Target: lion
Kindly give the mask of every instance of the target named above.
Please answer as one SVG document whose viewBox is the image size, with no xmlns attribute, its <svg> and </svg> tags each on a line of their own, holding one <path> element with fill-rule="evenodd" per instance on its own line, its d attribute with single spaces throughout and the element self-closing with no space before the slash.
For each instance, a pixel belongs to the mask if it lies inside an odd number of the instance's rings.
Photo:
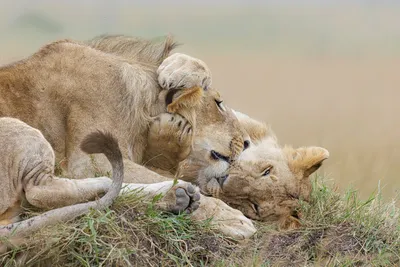
<svg viewBox="0 0 400 267">
<path fill-rule="evenodd" d="M 46 45 L 27 59 L 0 68 L 0 115 L 20 119 L 32 127 L 40 130 L 53 149 L 57 161 L 65 160 L 66 176 L 75 178 L 92 177 L 98 172 L 103 173 L 110 171 L 110 165 L 102 155 L 87 156 L 79 147 L 85 136 L 98 129 L 112 133 L 119 142 L 124 163 L 125 176 L 124 181 L 128 183 L 137 183 L 128 185 L 127 189 L 144 188 L 146 193 L 165 192 L 173 188 L 174 197 L 170 197 L 165 205 L 172 208 L 179 203 L 178 211 L 193 211 L 198 207 L 189 205 L 196 202 L 197 189 L 184 182 L 179 180 L 179 188 L 174 188 L 171 180 L 141 166 L 146 149 L 148 129 L 152 121 L 160 114 L 167 111 L 179 113 L 192 120 L 197 136 L 203 136 L 203 142 L 193 144 L 206 163 L 203 167 L 209 175 L 217 176 L 222 175 L 239 156 L 244 146 L 243 130 L 232 112 L 224 108 L 221 97 L 217 91 L 210 87 L 211 81 L 210 71 L 204 62 L 183 54 L 169 54 L 176 44 L 169 37 L 160 44 L 145 40 L 124 38 L 117 43 L 113 43 L 116 38 L 104 36 L 84 43 L 70 40 L 62 40 Z M 221 221 L 226 217 L 235 218 L 239 229 L 235 229 L 227 233 L 236 237 L 238 232 L 245 233 L 239 237 L 248 237 L 254 233 L 255 229 L 251 222 L 235 210 L 218 200 L 210 198 L 202 204 L 212 206 L 213 211 L 218 210 Z M 96 185 L 92 185 L 95 192 L 102 183 L 105 188 L 111 184 L 111 180 L 98 180 Z M 124 47 L 116 45 L 127 39 L 131 44 Z M 65 206 L 69 204 L 66 200 L 61 206 Z M 130 53 L 121 55 L 122 50 Z M 213 135 L 217 131 L 221 135 Z"/>
<path fill-rule="evenodd" d="M 325 160 L 329 158 L 329 152 L 325 148 L 313 146 L 296 148 L 286 145 L 281 148 L 275 135 L 268 126 L 255 120 L 240 112 L 235 112 L 239 120 L 251 137 L 252 143 L 241 155 L 239 160 L 232 166 L 227 177 L 219 181 L 222 193 L 218 197 L 231 206 L 238 209 L 251 219 L 277 223 L 280 229 L 289 229 L 298 228 L 300 224 L 298 211 L 300 200 L 309 202 L 312 189 L 310 175 L 320 168 Z"/>
<path fill-rule="evenodd" d="M 329 156 L 329 152 L 325 149 L 320 147 L 302 147 L 295 149 L 289 146 L 281 147 L 270 127 L 242 113 L 234 111 L 236 116 L 249 138 L 249 142 L 237 161 L 230 167 L 225 176 L 215 177 L 204 175 L 201 166 L 201 159 L 190 157 L 179 163 L 179 167 L 172 169 L 172 176 L 189 181 L 191 176 L 199 186 L 203 194 L 220 199 L 230 206 L 241 211 L 247 217 L 256 220 L 277 223 L 280 229 L 288 229 L 300 227 L 299 215 L 297 211 L 300 200 L 309 201 L 312 188 L 309 176 L 316 171 Z M 189 144 L 196 141 L 197 136 L 187 130 L 184 118 L 176 114 L 161 114 L 159 120 L 154 122 L 150 128 L 149 135 L 150 149 L 156 147 L 158 151 L 163 151 L 163 158 L 173 160 L 180 152 L 190 149 Z M 166 171 L 159 163 L 156 167 L 161 168 L 160 172 Z M 175 150 L 170 150 L 169 147 L 175 147 Z M 150 160 L 148 164 L 153 165 Z"/>
<path fill-rule="evenodd" d="M 215 173 L 216 168 L 208 168 L 208 157 L 204 157 L 203 149 L 208 142 L 204 142 L 205 139 L 219 137 L 221 133 L 216 126 L 213 131 L 202 131 L 206 134 L 199 134 L 204 124 L 200 123 L 196 126 L 196 131 L 193 130 L 193 123 L 186 120 L 188 116 L 168 113 L 160 114 L 155 120 L 151 122 L 144 159 L 145 166 L 152 169 L 166 177 L 175 177 L 198 184 L 203 195 L 201 203 L 207 202 L 207 195 L 219 198 L 241 211 L 250 218 L 265 221 L 278 221 L 281 228 L 297 227 L 299 223 L 296 212 L 299 199 L 308 200 L 311 190 L 311 183 L 308 177 L 321 166 L 323 160 L 330 156 L 326 149 L 317 147 L 309 147 L 294 149 L 290 147 L 280 147 L 275 136 L 269 127 L 239 112 L 234 112 L 244 130 L 243 146 L 244 152 L 232 167 L 228 164 Z M 107 52 L 127 58 L 131 57 L 129 45 L 137 40 L 121 36 L 109 36 L 107 44 L 100 45 L 103 39 L 93 42 Z M 265 176 L 271 179 L 251 179 L 251 175 L 257 176 L 258 169 L 266 166 L 270 166 L 264 170 Z M 229 158 L 220 153 L 211 153 L 211 157 L 229 162 Z M 196 211 L 192 217 L 203 217 L 197 214 L 208 214 Z M 253 192 L 247 189 L 255 186 L 260 186 Z M 221 110 L 230 110 L 221 103 Z M 166 86 L 166 82 L 159 78 L 160 84 Z M 121 51 L 115 47 L 124 47 Z M 206 209 L 206 204 L 199 210 Z M 196 117 L 201 119 L 205 115 Z"/>
<path fill-rule="evenodd" d="M 57 222 L 68 221 L 88 212 L 90 208 L 101 209 L 110 206 L 119 193 L 123 183 L 124 167 L 122 155 L 117 141 L 112 135 L 101 132 L 94 132 L 85 137 L 80 148 L 86 153 L 103 153 L 111 163 L 113 170 L 113 182 L 107 177 L 76 179 L 58 178 L 54 173 L 55 159 L 54 152 L 51 146 L 40 131 L 15 118 L 3 117 L 0 121 L 0 141 L 3 153 L 8 156 L 0 158 L 0 176 L 1 180 L 0 195 L 0 225 L 8 225 L 0 228 L 0 236 L 8 236 L 15 240 Z M 196 191 L 194 186 L 178 183 L 171 188 L 167 186 L 155 188 L 147 196 L 153 196 L 163 192 L 163 198 L 156 204 L 160 208 L 168 212 L 178 213 L 197 209 L 199 205 L 200 194 Z M 35 207 L 46 210 L 52 210 L 18 223 L 21 201 L 25 201 Z M 87 202 L 101 195 L 105 195 L 97 201 Z M 6 249 L 0 244 L 0 251 Z M 186 210 L 181 210 L 183 206 L 187 207 Z M 186 196 L 190 193 L 191 199 Z"/>
</svg>

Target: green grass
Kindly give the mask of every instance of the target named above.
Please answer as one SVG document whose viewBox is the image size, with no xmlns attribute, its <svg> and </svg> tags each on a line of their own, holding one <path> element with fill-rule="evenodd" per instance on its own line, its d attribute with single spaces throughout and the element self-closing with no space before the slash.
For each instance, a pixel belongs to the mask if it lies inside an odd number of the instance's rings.
<svg viewBox="0 0 400 267">
<path fill-rule="evenodd" d="M 118 198 L 110 210 L 100 211 L 93 210 L 88 214 L 72 222 L 45 229 L 30 238 L 28 244 L 14 249 L 1 256 L 0 266 L 130 266 L 316 266 L 392 266 L 400 264 L 400 226 L 399 211 L 393 203 L 382 203 L 379 193 L 364 201 L 358 199 L 357 191 L 350 189 L 343 194 L 338 193 L 321 178 L 315 178 L 313 185 L 314 189 L 310 203 L 302 203 L 300 209 L 303 227 L 293 231 L 280 232 L 272 225 L 257 223 L 258 232 L 250 241 L 237 243 L 215 231 L 209 221 L 199 222 L 191 221 L 188 215 L 173 215 L 160 212 L 153 207 L 158 198 L 147 202 L 139 191 Z"/>
</svg>

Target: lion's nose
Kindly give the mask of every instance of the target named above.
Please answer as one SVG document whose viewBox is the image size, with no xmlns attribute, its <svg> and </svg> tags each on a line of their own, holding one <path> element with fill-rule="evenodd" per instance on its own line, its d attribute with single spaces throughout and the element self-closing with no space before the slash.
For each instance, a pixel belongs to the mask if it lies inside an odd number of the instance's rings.
<svg viewBox="0 0 400 267">
<path fill-rule="evenodd" d="M 230 163 L 231 161 L 230 157 L 226 156 L 223 155 L 219 153 L 214 150 L 212 150 L 211 153 L 211 157 L 216 160 L 222 160 L 227 162 Z"/>
<path fill-rule="evenodd" d="M 243 144 L 243 151 L 247 149 L 250 145 L 250 141 L 249 140 L 245 140 Z"/>
</svg>

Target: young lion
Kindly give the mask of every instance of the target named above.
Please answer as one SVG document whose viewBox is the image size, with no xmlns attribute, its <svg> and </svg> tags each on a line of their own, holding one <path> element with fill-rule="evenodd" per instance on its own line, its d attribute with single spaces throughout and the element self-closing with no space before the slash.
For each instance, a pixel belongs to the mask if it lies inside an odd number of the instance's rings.
<svg viewBox="0 0 400 267">
<path fill-rule="evenodd" d="M 309 176 L 319 168 L 324 160 L 330 156 L 326 149 L 318 147 L 305 147 L 294 149 L 288 146 L 282 148 L 278 145 L 276 137 L 266 125 L 251 118 L 239 112 L 235 112 L 241 124 L 248 134 L 250 141 L 248 148 L 242 153 L 238 161 L 232 165 L 226 176 L 210 178 L 202 173 L 201 158 L 190 157 L 179 163 L 180 167 L 176 176 L 185 180 L 191 179 L 199 185 L 202 193 L 221 199 L 229 205 L 241 211 L 249 218 L 264 221 L 277 222 L 282 229 L 298 227 L 300 224 L 296 210 L 300 199 L 308 201 L 311 191 L 311 183 Z M 162 114 L 159 119 L 151 126 L 149 134 L 150 149 L 157 147 L 158 151 L 164 151 L 162 157 L 172 162 L 180 150 L 184 151 L 189 148 L 186 145 L 191 143 L 193 138 L 195 143 L 197 136 L 187 132 L 183 123 L 179 124 L 175 122 L 185 120 L 177 114 Z M 174 146 L 177 150 L 167 150 Z M 153 164 L 150 160 L 148 164 Z"/>
<path fill-rule="evenodd" d="M 295 149 L 289 146 L 280 147 L 274 134 L 266 125 L 255 120 L 240 112 L 236 112 L 237 117 L 251 137 L 252 143 L 247 150 L 243 152 L 239 161 L 230 169 L 228 178 L 219 181 L 222 191 L 219 197 L 231 206 L 240 210 L 248 217 L 257 220 L 275 222 L 283 229 L 296 228 L 300 225 L 297 210 L 300 200 L 309 201 L 312 188 L 309 176 L 316 171 L 329 156 L 329 152 L 325 149 L 320 147 L 302 147 Z"/>
<path fill-rule="evenodd" d="M 110 164 L 100 155 L 90 157 L 79 150 L 79 145 L 85 136 L 91 132 L 100 129 L 113 133 L 119 141 L 126 168 L 125 182 L 150 183 L 164 178 L 140 166 L 146 146 L 148 127 L 154 117 L 167 110 L 166 100 L 170 100 L 169 87 L 180 88 L 184 91 L 195 86 L 206 89 L 189 100 L 192 105 L 186 105 L 196 113 L 202 113 L 204 118 L 213 118 L 213 121 L 204 121 L 204 128 L 211 127 L 210 131 L 217 127 L 224 132 L 223 138 L 209 139 L 208 148 L 203 152 L 210 155 L 216 152 L 235 160 L 243 146 L 243 138 L 241 129 L 233 114 L 218 108 L 218 104 L 221 100 L 218 91 L 208 88 L 211 81 L 209 69 L 203 62 L 182 54 L 174 54 L 166 58 L 175 45 L 170 38 L 161 44 L 139 40 L 129 47 L 134 57 L 126 58 L 101 50 L 101 44 L 109 42 L 104 38 L 90 45 L 68 40 L 58 41 L 45 46 L 29 58 L 0 68 L 0 115 L 18 118 L 41 131 L 55 150 L 57 160 L 66 159 L 66 170 L 69 177 L 85 177 L 99 171 L 104 172 L 110 171 Z M 212 169 L 216 161 L 211 159 L 208 163 Z M 148 54 L 146 62 L 138 61 Z"/>
<path fill-rule="evenodd" d="M 165 58 L 175 45 L 170 38 L 161 44 L 139 39 L 129 39 L 127 44 L 123 45 L 120 40 L 115 43 L 113 38 L 100 37 L 85 44 L 67 40 L 55 42 L 45 46 L 36 53 L 25 60 L 0 68 L 0 116 L 9 116 L 18 118 L 41 131 L 53 148 L 58 161 L 65 158 L 68 177 L 87 177 L 97 171 L 104 173 L 110 170 L 110 164 L 100 155 L 89 157 L 80 150 L 79 146 L 85 135 L 95 130 L 100 129 L 111 132 L 115 135 L 120 144 L 125 166 L 125 181 L 149 184 L 129 185 L 128 188 L 144 187 L 144 192 L 164 192 L 172 187 L 172 181 L 135 163 L 141 163 L 146 146 L 148 126 L 156 115 L 166 111 L 167 107 L 197 119 L 196 125 L 202 125 L 196 133 L 204 137 L 198 144 L 198 155 L 204 158 L 204 168 L 212 175 L 219 175 L 225 172 L 243 149 L 243 131 L 233 113 L 223 108 L 221 97 L 217 91 L 209 87 L 211 78 L 208 68 L 203 62 L 182 54 L 175 54 Z M 223 222 L 231 225 L 230 235 L 236 237 L 238 232 L 246 238 L 256 232 L 250 221 L 243 218 L 241 213 L 230 208 L 218 200 L 208 199 L 206 207 L 222 211 L 219 218 L 229 217 L 237 221 L 237 227 L 229 222 Z M 188 183 L 180 182 L 180 190 L 175 190 L 171 200 L 183 198 L 177 210 L 193 211 L 195 207 L 189 203 L 196 203 L 195 195 Z M 209 134 L 217 131 L 222 134 L 213 136 Z M 198 90 L 194 86 L 200 86 L 208 90 Z M 152 185 L 152 182 L 169 181 Z M 166 206 L 176 205 L 173 201 Z M 178 90 L 169 88 L 183 88 Z"/>
</svg>

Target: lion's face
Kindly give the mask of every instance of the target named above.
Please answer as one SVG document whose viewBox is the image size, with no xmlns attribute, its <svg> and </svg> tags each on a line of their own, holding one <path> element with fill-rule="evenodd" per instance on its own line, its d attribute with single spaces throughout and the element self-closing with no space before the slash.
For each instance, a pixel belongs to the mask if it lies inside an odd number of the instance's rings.
<svg viewBox="0 0 400 267">
<path fill-rule="evenodd" d="M 326 149 L 318 147 L 306 147 L 295 149 L 288 147 L 281 148 L 278 143 L 276 137 L 266 125 L 236 111 L 235 115 L 251 140 L 249 147 L 241 153 L 240 157 L 231 167 L 227 176 L 214 179 L 216 185 L 221 189 L 215 194 L 211 192 L 212 196 L 219 198 L 231 206 L 238 209 L 250 218 L 263 221 L 278 222 L 281 228 L 290 228 L 299 226 L 299 215 L 296 211 L 300 200 L 308 201 L 312 190 L 311 182 L 309 176 L 320 167 L 323 161 L 330 156 Z"/>
<path fill-rule="evenodd" d="M 239 122 L 233 111 L 225 106 L 220 95 L 216 90 L 212 88 L 204 91 L 202 103 L 195 108 L 196 120 L 192 149 L 189 155 L 184 161 L 180 163 L 179 174 L 180 178 L 189 180 L 194 177 L 202 177 L 198 181 L 200 188 L 204 191 L 205 185 L 209 180 L 226 176 L 229 168 L 234 163 L 249 141 L 246 133 Z"/>
<path fill-rule="evenodd" d="M 247 150 L 243 152 L 240 158 L 234 166 L 230 169 L 229 176 L 225 179 L 219 181 L 222 191 L 218 197 L 231 206 L 240 210 L 249 218 L 262 221 L 277 222 L 281 228 L 296 228 L 299 224 L 299 215 L 296 210 L 300 200 L 309 201 L 312 187 L 309 176 L 321 166 L 323 160 L 327 159 L 329 155 L 328 151 L 323 148 L 317 147 L 306 147 L 295 149 L 290 147 L 280 148 L 277 144 L 275 138 L 269 137 L 254 145 L 252 144 Z"/>
</svg>

